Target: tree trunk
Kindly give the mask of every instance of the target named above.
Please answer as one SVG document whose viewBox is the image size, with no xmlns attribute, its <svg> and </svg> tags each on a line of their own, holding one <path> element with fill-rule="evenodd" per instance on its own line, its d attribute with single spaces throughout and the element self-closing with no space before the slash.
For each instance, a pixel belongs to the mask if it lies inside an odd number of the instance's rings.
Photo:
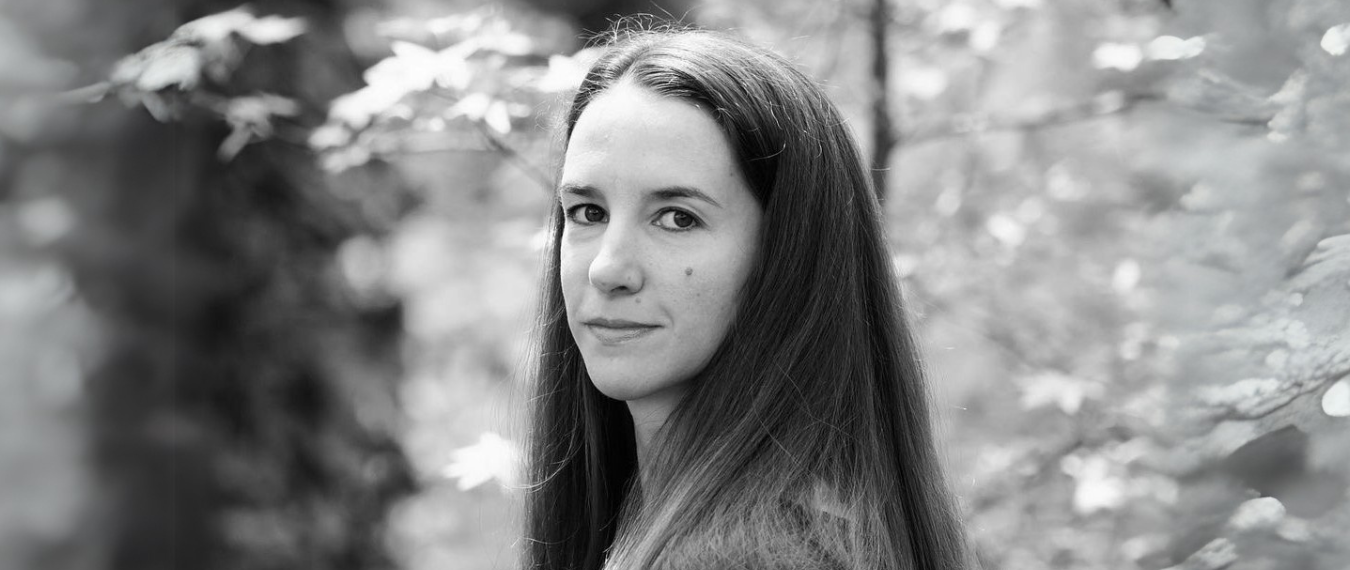
<svg viewBox="0 0 1350 570">
<path fill-rule="evenodd" d="M 888 0 L 872 0 L 869 22 L 872 47 L 872 63 L 871 70 L 873 86 L 872 120 L 872 156 L 870 161 L 873 185 L 879 201 L 884 202 L 887 192 L 889 160 L 896 142 L 894 128 L 890 112 L 889 63 L 888 38 L 891 16 Z"/>
</svg>

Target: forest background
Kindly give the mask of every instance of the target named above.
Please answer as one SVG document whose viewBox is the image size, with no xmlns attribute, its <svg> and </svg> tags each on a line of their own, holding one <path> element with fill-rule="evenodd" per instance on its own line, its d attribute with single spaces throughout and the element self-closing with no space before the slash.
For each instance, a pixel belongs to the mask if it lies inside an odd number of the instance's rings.
<svg viewBox="0 0 1350 570">
<path fill-rule="evenodd" d="M 584 40 L 621 13 L 675 17 L 770 45 L 820 81 L 850 119 L 881 187 L 895 263 L 929 360 L 950 470 L 984 569 L 1345 569 L 1350 559 L 1350 179 L 1350 5 L 1341 0 L 788 0 L 566 1 L 282 0 L 245 5 L 217 0 L 5 0 L 0 5 L 0 496 L 0 568 L 64 569 L 301 568 L 505 569 L 515 567 L 518 430 L 535 288 L 558 148 L 556 121 L 589 56 Z"/>
</svg>

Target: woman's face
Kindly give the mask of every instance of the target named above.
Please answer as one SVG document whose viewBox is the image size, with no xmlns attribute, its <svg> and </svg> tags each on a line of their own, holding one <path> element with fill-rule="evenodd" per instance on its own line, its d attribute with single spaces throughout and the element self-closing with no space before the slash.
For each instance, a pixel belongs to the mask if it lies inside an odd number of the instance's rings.
<svg viewBox="0 0 1350 570">
<path fill-rule="evenodd" d="M 762 210 L 742 178 L 727 140 L 707 112 L 684 100 L 668 98 L 624 81 L 597 96 L 578 118 L 566 151 L 559 196 L 566 220 L 560 246 L 562 287 L 569 325 L 594 386 L 607 396 L 634 404 L 639 400 L 674 402 L 684 393 L 685 382 L 704 368 L 723 339 L 738 307 L 739 295 L 756 255 Z"/>
</svg>

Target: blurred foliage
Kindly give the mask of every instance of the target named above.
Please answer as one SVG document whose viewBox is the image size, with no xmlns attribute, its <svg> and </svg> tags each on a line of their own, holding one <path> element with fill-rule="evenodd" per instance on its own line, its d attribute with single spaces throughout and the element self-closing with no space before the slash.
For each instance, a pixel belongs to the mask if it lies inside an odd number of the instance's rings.
<svg viewBox="0 0 1350 570">
<path fill-rule="evenodd" d="M 254 15 L 217 1 L 177 2 L 169 12 L 158 2 L 105 3 L 65 0 L 6 3 L 3 19 L 24 65 L 5 68 L 0 153 L 3 268 L 9 304 L 3 322 L 6 415 L 3 471 L 6 488 L 0 568 L 378 568 L 392 566 L 383 538 L 386 509 L 416 486 L 408 463 L 396 438 L 399 323 L 398 301 L 362 298 L 338 277 L 336 251 L 352 235 L 380 235 L 397 213 L 398 184 L 376 170 L 327 180 L 304 145 L 286 141 L 286 133 L 318 126 L 325 103 L 353 85 L 355 63 L 332 25 L 335 13 L 307 3 L 271 3 L 285 17 Z M 366 195 L 370 185 L 385 185 L 387 195 Z M 91 29 L 78 37 L 52 30 Z M 11 68 L 24 80 L 8 82 Z"/>
<path fill-rule="evenodd" d="M 516 529 L 512 517 L 518 389 L 528 372 L 525 344 L 557 149 L 554 123 L 592 53 L 581 48 L 578 29 L 593 26 L 597 7 L 565 2 L 552 14 L 535 4 L 388 0 L 324 10 L 201 4 L 203 19 L 167 18 L 152 33 L 105 39 L 79 67 L 74 48 L 43 44 L 8 15 L 0 23 L 0 68 L 0 312 L 0 366 L 8 375 L 0 474 L 31 498 L 0 517 L 0 567 L 97 565 L 97 548 L 56 553 L 55 545 L 108 534 L 78 520 L 108 495 L 107 468 L 81 468 L 85 448 L 100 449 L 102 377 L 129 353 L 157 384 L 113 384 L 131 394 L 172 403 L 146 427 L 207 468 L 201 484 L 227 496 L 205 507 L 236 552 L 254 554 L 219 564 L 275 568 L 325 552 L 345 568 L 383 564 L 327 551 L 357 533 L 377 533 L 384 508 L 392 506 L 387 544 L 400 565 L 414 569 L 511 567 Z M 886 61 L 895 139 L 886 207 L 896 265 L 927 348 L 952 472 L 984 568 L 1342 569 L 1350 557 L 1350 178 L 1350 6 L 1338 0 L 1118 0 L 892 0 Z M 729 29 L 783 52 L 824 83 L 861 135 L 873 124 L 868 1 L 705 0 L 671 7 L 708 27 Z M 73 142 L 93 133 L 108 147 L 127 135 L 188 138 L 123 151 L 121 159 L 150 174 L 164 165 L 133 157 L 160 152 L 190 176 L 190 193 L 132 192 L 136 176 L 101 184 L 94 173 L 123 171 L 104 161 L 75 176 L 92 151 Z M 226 341 L 190 341 L 157 359 L 172 328 L 147 323 L 142 309 L 178 295 L 171 313 L 214 302 L 207 330 Z M 215 389 L 196 400 L 174 399 L 175 362 L 197 360 L 192 372 Z M 118 242 L 149 222 L 210 240 L 165 248 L 163 229 L 119 250 Z M 293 390 L 321 392 L 325 421 L 309 421 Z M 421 491 L 394 503 L 402 461 L 394 436 Z M 91 184 L 128 203 L 115 209 L 80 187 Z M 129 279 L 167 264 L 177 268 L 170 278 Z M 111 94 L 125 105 L 68 106 Z M 378 471 L 389 492 L 362 489 Z"/>
</svg>

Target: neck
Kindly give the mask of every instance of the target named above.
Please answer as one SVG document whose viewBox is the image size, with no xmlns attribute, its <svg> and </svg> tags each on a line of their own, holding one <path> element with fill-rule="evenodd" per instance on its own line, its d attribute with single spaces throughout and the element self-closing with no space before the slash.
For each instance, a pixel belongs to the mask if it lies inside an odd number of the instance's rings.
<svg viewBox="0 0 1350 570">
<path fill-rule="evenodd" d="M 627 406 L 632 418 L 639 473 L 643 473 L 643 467 L 649 465 L 649 452 L 655 439 L 659 436 L 671 413 L 687 391 L 681 386 L 674 386 L 665 390 L 640 398 L 627 401 Z M 645 480 L 647 476 L 643 475 L 641 479 Z"/>
</svg>

